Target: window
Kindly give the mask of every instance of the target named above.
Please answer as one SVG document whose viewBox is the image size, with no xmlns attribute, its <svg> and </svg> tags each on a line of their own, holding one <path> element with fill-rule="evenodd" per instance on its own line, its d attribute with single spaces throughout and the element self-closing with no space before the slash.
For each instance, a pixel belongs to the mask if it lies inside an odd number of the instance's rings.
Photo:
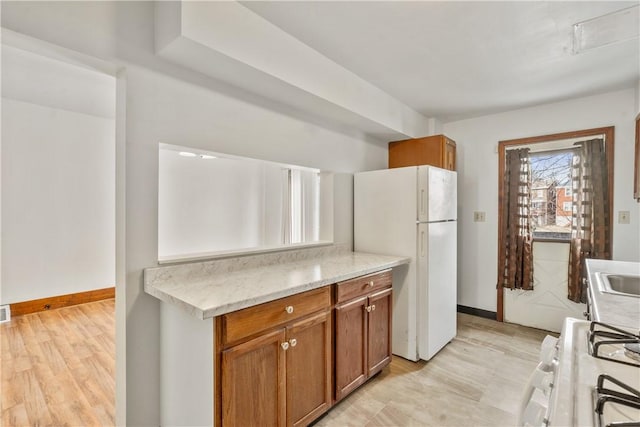
<svg viewBox="0 0 640 427">
<path fill-rule="evenodd" d="M 572 212 L 572 203 L 570 202 L 566 202 L 566 200 L 563 204 L 562 210 L 565 212 Z"/>
<path fill-rule="evenodd" d="M 289 195 L 285 199 L 285 209 L 283 209 L 283 223 L 288 225 L 288 229 L 284 230 L 282 244 L 292 244 L 315 241 L 319 240 L 319 187 L 320 181 L 318 171 L 314 170 L 288 169 L 283 169 L 287 177 L 285 184 L 285 194 Z"/>
<path fill-rule="evenodd" d="M 531 216 L 534 238 L 566 240 L 570 238 L 572 219 L 571 208 L 565 209 L 565 203 L 571 204 L 571 195 L 567 196 L 565 190 L 571 186 L 571 168 L 573 152 L 569 150 L 547 150 L 530 153 L 532 192 L 535 191 L 536 196 L 531 203 Z"/>
</svg>

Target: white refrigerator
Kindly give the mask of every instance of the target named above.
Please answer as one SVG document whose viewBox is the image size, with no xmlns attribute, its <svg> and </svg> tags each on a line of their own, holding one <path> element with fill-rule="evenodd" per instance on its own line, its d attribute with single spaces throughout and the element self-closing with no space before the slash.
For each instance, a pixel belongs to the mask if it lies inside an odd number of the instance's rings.
<svg viewBox="0 0 640 427">
<path fill-rule="evenodd" d="M 406 268 L 394 268 L 393 285 L 394 298 L 392 332 L 392 349 L 394 354 L 413 361 L 420 359 L 429 360 L 456 335 L 457 273 L 456 250 L 457 228 L 457 173 L 430 166 L 416 166 L 357 173 L 354 177 L 354 243 L 355 251 L 411 257 L 411 261 Z"/>
</svg>

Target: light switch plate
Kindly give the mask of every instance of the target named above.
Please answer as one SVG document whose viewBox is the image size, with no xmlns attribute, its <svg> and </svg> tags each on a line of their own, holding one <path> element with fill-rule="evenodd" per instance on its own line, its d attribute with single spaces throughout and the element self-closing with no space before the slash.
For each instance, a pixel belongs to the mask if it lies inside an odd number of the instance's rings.
<svg viewBox="0 0 640 427">
<path fill-rule="evenodd" d="M 474 211 L 474 222 L 485 222 L 486 218 L 486 213 L 483 211 Z"/>
<path fill-rule="evenodd" d="M 618 223 L 621 224 L 629 224 L 630 222 L 630 212 L 628 211 L 619 211 L 618 216 Z"/>
</svg>

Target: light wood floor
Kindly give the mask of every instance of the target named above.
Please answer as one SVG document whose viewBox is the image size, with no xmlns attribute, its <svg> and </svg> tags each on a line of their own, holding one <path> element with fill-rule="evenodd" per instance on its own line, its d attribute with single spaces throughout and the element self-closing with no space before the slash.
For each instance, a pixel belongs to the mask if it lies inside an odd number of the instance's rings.
<svg viewBox="0 0 640 427">
<path fill-rule="evenodd" d="M 539 346 L 546 332 L 467 315 L 458 314 L 458 336 L 429 362 L 412 363 L 395 356 L 391 366 L 348 397 L 317 422 L 316 426 L 499 426 L 515 425 L 515 414 L 525 380 L 536 365 Z M 68 425 L 73 426 L 114 426 L 114 357 L 115 353 L 114 300 L 106 300 L 93 303 L 13 318 L 11 322 L 0 325 L 2 426 Z"/>
<path fill-rule="evenodd" d="M 547 332 L 458 313 L 458 335 L 429 362 L 414 363 L 395 356 L 390 367 L 341 402 L 316 423 L 315 427 L 336 426 L 513 426 L 516 422 L 516 414 L 525 382 L 537 364 L 539 347 Z"/>
<path fill-rule="evenodd" d="M 0 344 L 1 364 L 0 383 L 2 426 L 85 426 L 114 425 L 115 421 L 115 344 L 114 299 L 15 317 L 9 322 L 0 325 Z"/>
</svg>

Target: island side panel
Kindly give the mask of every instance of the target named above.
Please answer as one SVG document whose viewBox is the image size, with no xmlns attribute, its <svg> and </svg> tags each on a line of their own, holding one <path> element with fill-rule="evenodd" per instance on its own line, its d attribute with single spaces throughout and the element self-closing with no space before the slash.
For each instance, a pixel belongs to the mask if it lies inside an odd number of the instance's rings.
<svg viewBox="0 0 640 427">
<path fill-rule="evenodd" d="M 161 306 L 161 425 L 167 426 L 191 425 L 196 426 L 213 426 L 214 400 L 214 348 L 215 336 L 214 319 L 200 320 L 177 307 L 163 302 Z"/>
</svg>

